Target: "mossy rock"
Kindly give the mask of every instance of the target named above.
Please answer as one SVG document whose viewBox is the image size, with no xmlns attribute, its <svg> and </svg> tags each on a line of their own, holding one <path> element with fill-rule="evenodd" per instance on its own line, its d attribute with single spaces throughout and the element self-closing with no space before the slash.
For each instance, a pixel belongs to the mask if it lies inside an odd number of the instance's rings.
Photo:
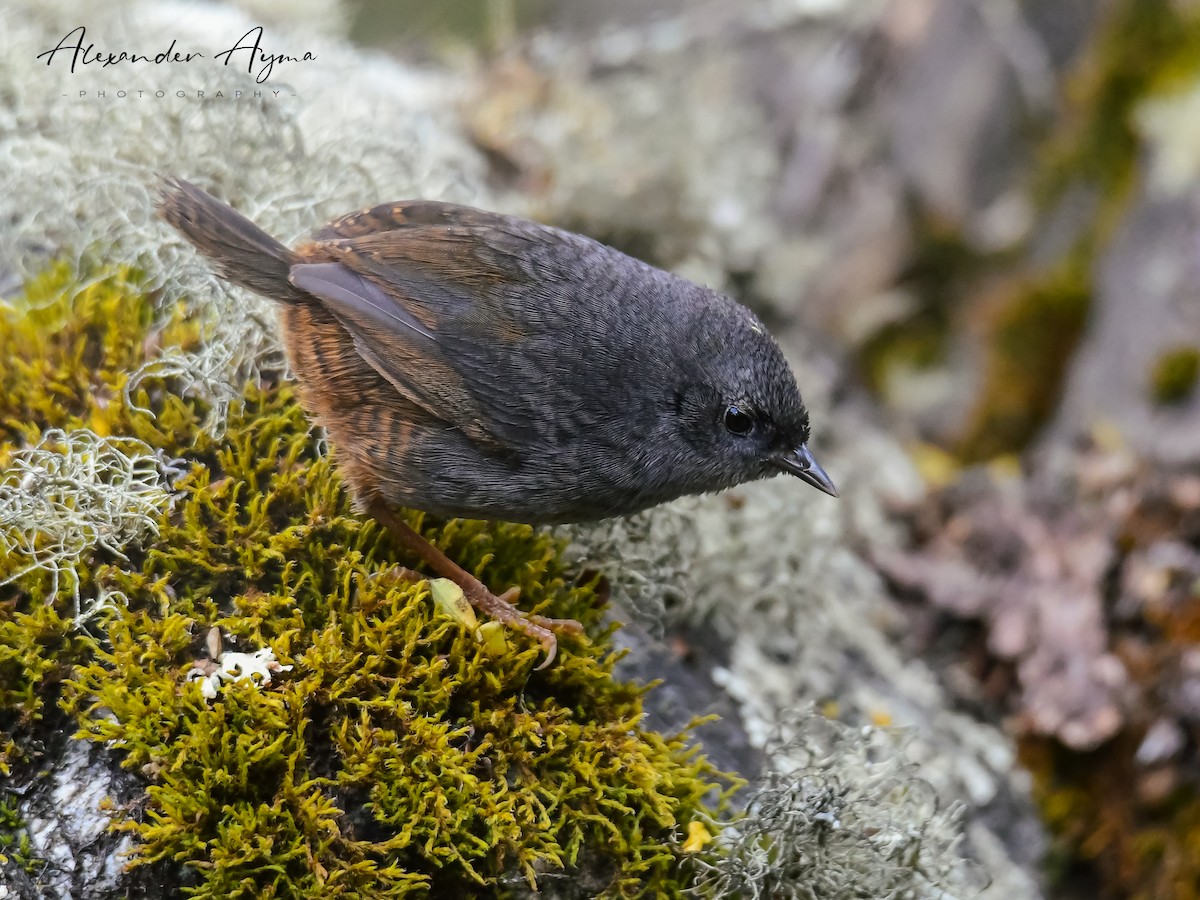
<svg viewBox="0 0 1200 900">
<path fill-rule="evenodd" d="M 686 886 L 687 855 L 678 840 L 692 822 L 710 822 L 732 781 L 713 770 L 683 735 L 663 736 L 641 727 L 643 687 L 618 681 L 599 586 L 568 573 L 556 538 L 524 525 L 408 520 L 496 591 L 519 585 L 524 609 L 583 621 L 592 641 L 565 639 L 555 666 L 536 672 L 542 648 L 516 633 L 499 649 L 433 603 L 428 583 L 402 567 L 413 564 L 378 525 L 355 514 L 333 464 L 283 380 L 249 386 L 218 438 L 203 429 L 209 409 L 168 377 L 129 378 L 165 344 L 193 348 L 203 329 L 138 291 L 135 272 L 101 273 L 88 279 L 55 267 L 0 317 L 0 351 L 13 362 L 0 383 L 0 466 L 13 461 L 48 428 L 123 436 L 161 453 L 169 499 L 139 544 L 112 551 L 101 540 L 68 562 L 70 592 L 37 563 L 38 536 L 28 543 L 35 564 L 8 555 L 0 564 L 0 702 L 0 760 L 6 773 L 31 770 L 39 730 L 71 722 L 79 739 L 100 742 L 145 783 L 144 797 L 115 811 L 114 825 L 135 837 L 130 865 L 183 868 L 186 894 L 197 897 L 512 896 L 563 882 L 606 896 L 679 896 Z M 207 665 L 210 635 L 219 633 L 225 650 L 272 652 L 280 667 L 268 683 L 250 678 L 228 680 L 212 698 L 188 674 Z M 18 839 L 19 821 L 0 817 L 0 847 Z M 0 803 L 13 805 L 0 778 Z M 5 530 L 33 526 L 3 520 Z"/>
</svg>

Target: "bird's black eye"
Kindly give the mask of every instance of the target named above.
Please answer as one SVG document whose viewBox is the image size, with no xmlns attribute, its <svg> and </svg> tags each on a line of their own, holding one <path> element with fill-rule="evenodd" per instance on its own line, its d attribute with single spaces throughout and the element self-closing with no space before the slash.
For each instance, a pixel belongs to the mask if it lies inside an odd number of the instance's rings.
<svg viewBox="0 0 1200 900">
<path fill-rule="evenodd" d="M 747 410 L 736 405 L 730 405 L 724 412 L 723 421 L 725 428 L 731 433 L 738 436 L 748 435 L 754 428 L 755 420 L 752 414 Z"/>
</svg>

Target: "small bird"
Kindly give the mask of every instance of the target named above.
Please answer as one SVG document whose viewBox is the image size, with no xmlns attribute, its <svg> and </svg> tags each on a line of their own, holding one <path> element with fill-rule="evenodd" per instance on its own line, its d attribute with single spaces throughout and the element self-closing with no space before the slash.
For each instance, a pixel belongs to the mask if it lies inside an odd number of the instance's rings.
<svg viewBox="0 0 1200 900">
<path fill-rule="evenodd" d="M 438 516 L 543 523 L 576 522 L 629 514 L 684 495 L 711 492 L 785 471 L 836 498 L 835 486 L 807 448 L 811 424 L 796 381 L 777 344 L 752 312 L 730 298 L 646 264 L 587 237 L 523 219 L 441 202 L 415 200 L 387 203 L 337 218 L 294 249 L 287 248 L 229 206 L 180 178 L 165 178 L 161 186 L 159 213 L 212 261 L 221 277 L 278 303 L 284 342 L 306 412 L 325 428 L 355 503 L 440 574 L 459 584 L 468 600 L 482 612 L 539 640 L 553 661 L 557 631 L 581 633 L 580 623 L 525 614 L 514 606 L 515 589 L 497 596 L 397 517 L 394 507 L 419 509 Z"/>
</svg>

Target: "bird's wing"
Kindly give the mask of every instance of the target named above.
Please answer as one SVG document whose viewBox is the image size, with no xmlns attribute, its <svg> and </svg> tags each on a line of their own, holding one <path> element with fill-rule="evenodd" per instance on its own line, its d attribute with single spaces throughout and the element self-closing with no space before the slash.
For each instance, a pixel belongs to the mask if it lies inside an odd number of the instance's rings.
<svg viewBox="0 0 1200 900">
<path fill-rule="evenodd" d="M 530 361 L 526 346 L 531 330 L 541 332 L 545 323 L 540 311 L 530 318 L 528 294 L 534 279 L 526 268 L 530 244 L 553 243 L 555 233 L 532 224 L 476 210 L 422 201 L 414 204 L 389 204 L 336 221 L 317 234 L 318 240 L 297 250 L 305 262 L 291 267 L 290 283 L 321 301 L 353 337 L 358 353 L 405 397 L 492 450 L 515 450 L 546 423 L 538 421 L 551 393 L 563 389 L 540 378 L 536 369 L 547 360 Z M 545 278 L 537 283 L 539 311 L 561 301 L 564 279 Z"/>
<path fill-rule="evenodd" d="M 402 229 L 412 229 L 429 226 L 498 227 L 511 220 L 504 215 L 444 202 L 419 200 L 407 200 L 387 203 L 345 215 L 331 222 L 313 234 L 311 241 L 322 242 L 353 238 Z"/>
</svg>

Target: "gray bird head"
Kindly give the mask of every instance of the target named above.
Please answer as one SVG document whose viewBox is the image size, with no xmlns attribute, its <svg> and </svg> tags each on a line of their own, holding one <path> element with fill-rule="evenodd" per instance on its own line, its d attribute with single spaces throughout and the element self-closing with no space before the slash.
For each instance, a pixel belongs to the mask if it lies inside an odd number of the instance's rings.
<svg viewBox="0 0 1200 900">
<path fill-rule="evenodd" d="M 718 315 L 705 316 L 685 345 L 699 349 L 684 368 L 686 375 L 675 396 L 675 424 L 678 434 L 694 453 L 688 464 L 702 471 L 711 490 L 786 472 L 832 496 L 839 495 L 830 477 L 816 461 L 806 444 L 810 437 L 809 417 L 793 374 L 776 342 L 752 313 L 730 300 Z"/>
</svg>

